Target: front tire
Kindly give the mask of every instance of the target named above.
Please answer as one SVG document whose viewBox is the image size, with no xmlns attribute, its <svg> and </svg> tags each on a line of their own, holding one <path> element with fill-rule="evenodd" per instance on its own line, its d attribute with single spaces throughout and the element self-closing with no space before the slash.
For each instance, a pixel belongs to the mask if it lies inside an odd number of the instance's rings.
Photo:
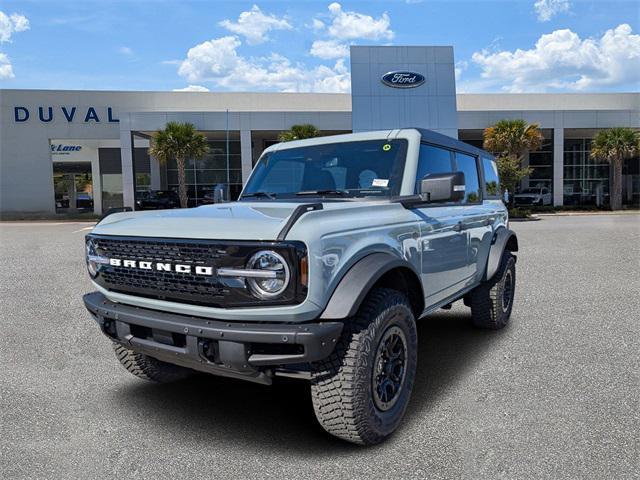
<svg viewBox="0 0 640 480">
<path fill-rule="evenodd" d="M 133 375 L 139 378 L 160 383 L 166 383 L 181 380 L 195 374 L 193 370 L 167 363 L 141 353 L 138 353 L 120 344 L 113 343 L 113 348 L 116 356 L 124 368 Z"/>
<path fill-rule="evenodd" d="M 413 387 L 417 362 L 417 334 L 413 312 L 405 295 L 395 290 L 384 288 L 375 288 L 365 299 L 356 316 L 345 322 L 345 327 L 333 353 L 327 358 L 312 365 L 311 393 L 316 417 L 326 431 L 349 442 L 365 445 L 377 444 L 383 441 L 395 431 L 403 418 Z"/>
<path fill-rule="evenodd" d="M 498 270 L 492 278 L 474 289 L 467 297 L 471 308 L 473 324 L 477 327 L 496 330 L 505 327 L 508 323 L 514 303 L 516 279 L 515 258 L 511 252 L 505 251 L 502 256 L 501 262 Z"/>
</svg>

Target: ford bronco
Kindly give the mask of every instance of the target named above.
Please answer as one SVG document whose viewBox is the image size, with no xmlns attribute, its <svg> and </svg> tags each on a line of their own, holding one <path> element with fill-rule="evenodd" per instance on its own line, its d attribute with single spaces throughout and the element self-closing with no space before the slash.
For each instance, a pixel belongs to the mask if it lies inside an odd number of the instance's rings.
<svg viewBox="0 0 640 480">
<path fill-rule="evenodd" d="M 101 220 L 86 238 L 86 263 L 96 292 L 86 294 L 83 301 L 104 334 L 112 341 L 117 358 L 128 371 L 144 380 L 171 381 L 198 371 L 268 384 L 278 375 L 310 379 L 313 405 L 319 424 L 332 434 L 358 444 L 378 444 L 396 430 L 406 410 L 415 380 L 418 351 L 416 320 L 461 299 L 470 309 L 474 326 L 497 330 L 507 325 L 514 303 L 517 238 L 508 227 L 507 211 L 502 201 L 496 165 L 491 154 L 448 137 L 422 129 L 402 129 L 316 138 L 272 145 L 263 152 L 237 202 L 186 209 L 112 214 Z"/>
</svg>

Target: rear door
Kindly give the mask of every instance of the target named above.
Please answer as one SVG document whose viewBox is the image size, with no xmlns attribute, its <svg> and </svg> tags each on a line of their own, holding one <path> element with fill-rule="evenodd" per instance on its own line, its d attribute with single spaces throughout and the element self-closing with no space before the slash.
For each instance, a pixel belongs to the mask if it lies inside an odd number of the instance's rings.
<svg viewBox="0 0 640 480">
<path fill-rule="evenodd" d="M 420 237 L 418 243 L 418 247 L 421 252 L 421 273 L 426 307 L 430 306 L 446 298 L 461 289 L 469 275 L 468 260 L 468 236 L 463 227 L 463 220 L 459 206 L 453 205 L 433 205 L 415 209 L 420 227 Z M 415 194 L 421 180 L 426 174 L 447 173 L 454 171 L 454 155 L 452 151 L 436 146 L 421 143 L 416 179 Z"/>
</svg>

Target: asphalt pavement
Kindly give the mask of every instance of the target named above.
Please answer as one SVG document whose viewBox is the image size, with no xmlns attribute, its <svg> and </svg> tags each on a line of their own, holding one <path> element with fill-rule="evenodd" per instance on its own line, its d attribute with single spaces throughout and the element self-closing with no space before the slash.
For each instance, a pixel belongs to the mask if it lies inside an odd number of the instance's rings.
<svg viewBox="0 0 640 480">
<path fill-rule="evenodd" d="M 167 385 L 152 384 L 133 377 L 118 364 L 108 343 L 85 311 L 80 297 L 92 288 L 85 272 L 83 244 L 87 223 L 0 223 L 0 478 L 190 478 L 306 478 L 551 479 L 639 479 L 640 447 L 640 215 L 596 215 L 546 218 L 536 222 L 511 223 L 519 238 L 516 300 L 510 325 L 500 333 L 472 329 L 469 311 L 459 303 L 419 322 L 419 365 L 412 400 L 400 430 L 385 444 L 369 448 L 356 447 L 329 436 L 315 422 L 307 383 L 282 379 L 271 387 L 206 376 Z"/>
</svg>

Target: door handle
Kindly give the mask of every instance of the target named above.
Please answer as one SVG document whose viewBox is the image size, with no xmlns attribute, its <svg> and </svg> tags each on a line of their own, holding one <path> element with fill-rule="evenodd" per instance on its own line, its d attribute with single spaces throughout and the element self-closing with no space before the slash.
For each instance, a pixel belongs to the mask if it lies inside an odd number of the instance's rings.
<svg viewBox="0 0 640 480">
<path fill-rule="evenodd" d="M 453 226 L 452 230 L 456 232 L 460 232 L 465 228 L 462 222 L 459 222 Z"/>
</svg>

